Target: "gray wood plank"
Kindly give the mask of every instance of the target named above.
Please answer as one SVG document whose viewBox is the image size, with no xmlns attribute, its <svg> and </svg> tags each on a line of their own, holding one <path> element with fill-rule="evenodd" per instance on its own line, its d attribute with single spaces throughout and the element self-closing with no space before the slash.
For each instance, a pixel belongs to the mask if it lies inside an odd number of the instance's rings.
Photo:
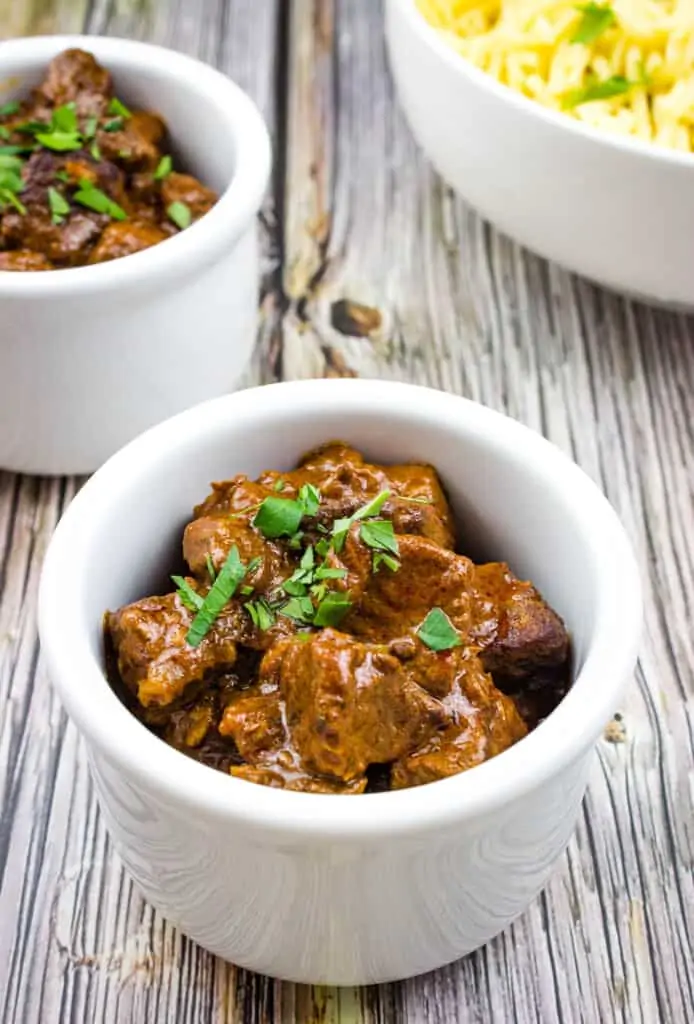
<svg viewBox="0 0 694 1024">
<path fill-rule="evenodd" d="M 439 181 L 418 151 L 397 109 L 385 64 L 379 5 L 366 0 L 328 4 L 299 0 L 293 6 L 292 96 L 287 192 L 294 204 L 285 239 L 285 288 L 292 302 L 283 323 L 285 372 L 290 376 L 311 376 L 332 371 L 419 381 L 479 399 L 530 424 L 568 451 L 601 484 L 626 523 L 644 566 L 647 608 L 645 641 L 637 680 L 626 698 L 621 722 L 613 723 L 602 742 L 577 835 L 546 893 L 517 924 L 485 950 L 435 975 L 369 993 L 369 1019 L 390 1019 L 397 1011 L 405 1020 L 523 1022 L 689 1021 L 694 1018 L 691 961 L 694 944 L 693 838 L 690 781 L 694 764 L 690 702 L 694 668 L 691 626 L 694 560 L 691 539 L 694 448 L 692 444 L 694 320 L 637 306 L 579 281 L 525 252 L 487 226 Z M 346 301 L 375 309 L 372 332 L 344 331 L 344 319 L 336 316 Z"/>
</svg>

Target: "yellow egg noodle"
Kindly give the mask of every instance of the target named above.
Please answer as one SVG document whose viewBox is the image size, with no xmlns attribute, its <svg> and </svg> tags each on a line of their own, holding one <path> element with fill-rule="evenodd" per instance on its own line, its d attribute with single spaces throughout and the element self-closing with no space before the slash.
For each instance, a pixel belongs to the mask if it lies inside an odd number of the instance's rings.
<svg viewBox="0 0 694 1024">
<path fill-rule="evenodd" d="M 686 152 L 694 151 L 694 0 L 615 0 L 606 3 L 557 0 L 415 0 L 422 14 L 462 56 L 506 85 L 549 108 L 563 112 L 593 126 Z"/>
</svg>

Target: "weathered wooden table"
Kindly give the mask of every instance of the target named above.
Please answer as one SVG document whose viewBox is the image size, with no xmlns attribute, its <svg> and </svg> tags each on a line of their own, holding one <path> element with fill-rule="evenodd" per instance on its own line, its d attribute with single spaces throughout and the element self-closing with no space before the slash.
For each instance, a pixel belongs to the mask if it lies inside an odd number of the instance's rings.
<svg viewBox="0 0 694 1024">
<path fill-rule="evenodd" d="M 694 1021 L 694 821 L 692 806 L 694 715 L 694 513 L 694 320 L 650 310 L 604 293 L 527 254 L 497 234 L 447 191 L 419 154 L 396 107 L 385 61 L 379 0 L 0 0 L 0 35 L 85 31 L 151 39 L 198 55 L 227 71 L 255 97 L 272 127 L 276 150 L 275 174 L 262 217 L 266 257 L 257 357 L 248 383 L 304 376 L 364 374 L 423 382 L 481 400 L 531 424 L 567 450 L 605 488 L 635 542 L 644 570 L 646 625 L 639 672 L 622 710 L 604 733 L 578 832 L 546 892 L 517 924 L 484 950 L 430 976 L 371 990 L 312 990 L 251 975 L 215 959 L 182 937 L 141 900 L 121 871 L 96 808 L 81 748 L 42 671 L 35 631 L 35 597 L 43 554 L 58 517 L 78 482 L 0 475 L 0 1019 L 3 1024 L 198 1024 L 250 1022 L 465 1022 L 682 1024 Z"/>
</svg>

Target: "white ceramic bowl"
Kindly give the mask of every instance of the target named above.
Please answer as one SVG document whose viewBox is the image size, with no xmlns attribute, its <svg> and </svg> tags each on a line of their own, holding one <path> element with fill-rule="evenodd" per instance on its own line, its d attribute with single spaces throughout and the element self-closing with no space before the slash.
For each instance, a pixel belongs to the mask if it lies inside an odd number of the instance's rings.
<svg viewBox="0 0 694 1024">
<path fill-rule="evenodd" d="M 228 391 L 248 363 L 255 336 L 259 274 L 255 220 L 269 177 L 270 145 L 264 122 L 251 100 L 226 76 L 187 56 L 154 46 L 111 38 L 54 36 L 0 42 L 1 102 L 20 96 L 40 80 L 51 57 L 69 46 L 87 48 L 113 73 L 117 93 L 127 104 L 160 111 L 168 123 L 180 165 L 219 192 L 222 198 L 207 215 L 179 235 L 143 252 L 101 265 L 36 273 L 0 272 L 0 467 L 34 473 L 85 473 L 93 470 L 122 445 L 153 424 L 196 403 Z"/>
<path fill-rule="evenodd" d="M 640 625 L 639 578 L 629 544 L 613 510 L 586 475 L 549 442 L 518 423 L 477 404 L 437 391 L 381 381 L 325 380 L 281 384 L 242 392 L 204 404 L 149 431 L 111 459 L 82 489 L 59 525 L 44 564 L 39 611 L 41 641 L 49 675 L 84 738 L 103 815 L 126 867 L 150 901 L 204 947 L 246 968 L 297 981 L 348 984 L 379 982 L 431 970 L 480 946 L 520 914 L 545 884 L 575 825 L 595 742 L 613 711 L 634 664 Z M 466 773 L 419 788 L 353 797 L 277 791 L 224 775 L 183 756 L 149 733 L 119 702 L 104 677 L 101 630 L 103 612 L 156 590 L 166 578 L 192 507 L 207 492 L 209 480 L 291 466 L 301 453 L 327 438 L 346 438 L 377 460 L 427 459 L 439 468 L 467 539 L 533 580 L 565 618 L 574 636 L 576 671 L 574 687 L 549 719 L 512 749 Z"/>
<path fill-rule="evenodd" d="M 425 20 L 411 0 L 386 0 L 386 31 L 391 65 L 402 106 L 416 139 L 447 182 L 487 219 L 531 250 L 605 286 L 668 305 L 694 306 L 694 156 L 595 130 L 527 99 L 465 61 Z"/>
</svg>

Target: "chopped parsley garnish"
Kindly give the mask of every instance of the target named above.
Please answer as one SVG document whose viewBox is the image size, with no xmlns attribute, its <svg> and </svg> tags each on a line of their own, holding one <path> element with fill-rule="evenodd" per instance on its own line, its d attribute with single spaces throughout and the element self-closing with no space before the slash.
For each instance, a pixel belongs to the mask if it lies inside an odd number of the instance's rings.
<svg viewBox="0 0 694 1024">
<path fill-rule="evenodd" d="M 298 529 L 304 514 L 303 505 L 297 500 L 272 496 L 268 496 L 262 501 L 252 523 L 267 539 L 274 539 L 285 536 L 290 537 L 296 533 Z"/>
<path fill-rule="evenodd" d="M 167 154 L 162 157 L 153 175 L 154 180 L 162 180 L 170 174 L 173 168 L 173 164 L 172 157 Z"/>
<path fill-rule="evenodd" d="M 51 213 L 51 222 L 57 225 L 61 224 L 70 212 L 70 206 L 67 200 L 55 189 L 49 186 L 48 191 L 48 200 Z"/>
<path fill-rule="evenodd" d="M 360 528 L 360 537 L 363 543 L 373 549 L 391 553 L 397 556 L 399 552 L 398 545 L 392 522 L 381 519 L 374 519 L 363 523 Z"/>
<path fill-rule="evenodd" d="M 202 608 L 204 601 L 200 594 L 198 594 L 182 576 L 172 575 L 171 579 L 177 586 L 177 595 L 182 603 L 191 611 L 196 612 Z"/>
<path fill-rule="evenodd" d="M 324 599 L 320 601 L 313 620 L 313 625 L 319 627 L 333 627 L 338 625 L 350 610 L 352 603 L 346 594 L 335 592 L 328 592 Z"/>
<path fill-rule="evenodd" d="M 231 549 L 213 584 L 204 599 L 188 631 L 186 639 L 189 646 L 198 647 L 211 628 L 224 607 L 233 595 L 246 574 L 248 568 L 242 562 L 239 555 L 238 549 L 235 544 Z"/>
<path fill-rule="evenodd" d="M 79 183 L 80 187 L 73 195 L 74 201 L 96 212 L 107 214 L 115 220 L 124 221 L 127 217 L 125 211 L 103 191 L 86 179 L 81 179 Z"/>
<path fill-rule="evenodd" d="M 264 631 L 272 627 L 276 621 L 276 615 L 273 608 L 265 598 L 256 599 L 258 600 L 246 602 L 244 606 L 248 612 L 254 625 L 258 628 Z"/>
<path fill-rule="evenodd" d="M 616 15 L 610 4 L 600 4 L 592 2 L 578 5 L 576 9 L 583 14 L 576 29 L 570 40 L 571 43 L 579 43 L 588 45 L 594 41 L 616 22 Z"/>
<path fill-rule="evenodd" d="M 211 557 L 209 553 L 208 553 L 205 560 L 206 562 L 206 566 L 211 583 L 214 583 L 217 574 Z"/>
<path fill-rule="evenodd" d="M 118 117 L 110 120 L 103 125 L 103 130 L 108 133 L 112 133 L 120 131 L 124 127 L 124 122 L 122 118 Z"/>
<path fill-rule="evenodd" d="M 75 105 L 74 103 L 68 103 L 55 109 L 52 114 L 50 124 L 46 125 L 32 122 L 22 127 L 34 134 L 37 141 L 46 148 L 57 152 L 79 150 L 82 145 L 82 136 L 79 130 Z"/>
<path fill-rule="evenodd" d="M 132 117 L 130 109 L 117 98 L 113 97 L 109 102 L 107 109 L 109 114 L 114 114 L 126 119 Z"/>
<path fill-rule="evenodd" d="M 315 611 L 311 598 L 309 597 L 296 596 L 291 598 L 287 603 L 281 606 L 280 610 L 281 614 L 303 625 L 309 625 L 313 623 Z"/>
<path fill-rule="evenodd" d="M 0 167 L 0 209 L 10 205 L 21 214 L 26 214 L 26 208 L 18 197 L 24 187 L 24 183 L 16 163 L 17 157 L 10 156 L 6 158 L 10 161 L 10 166 Z"/>
<path fill-rule="evenodd" d="M 100 148 L 97 142 L 95 140 L 90 146 L 89 150 L 90 154 L 95 161 L 100 161 L 102 156 Z"/>
<path fill-rule="evenodd" d="M 60 131 L 53 131 L 36 133 L 36 140 L 44 147 L 56 151 L 72 151 L 80 149 L 82 144 L 81 136 L 79 134 Z"/>
<path fill-rule="evenodd" d="M 181 231 L 190 226 L 192 219 L 192 214 L 188 205 L 180 201 L 175 201 L 168 206 L 166 211 L 169 218 Z"/>
<path fill-rule="evenodd" d="M 446 613 L 441 608 L 433 608 L 427 615 L 416 631 L 417 635 L 424 644 L 432 650 L 438 652 L 445 651 L 461 645 L 462 642 L 458 633 Z"/>
<path fill-rule="evenodd" d="M 4 145 L 0 147 L 0 156 L 17 156 L 32 150 L 28 147 L 14 145 Z"/>
<path fill-rule="evenodd" d="M 621 76 L 617 75 L 601 81 L 596 80 L 589 82 L 585 88 L 571 91 L 564 97 L 563 104 L 565 108 L 571 108 L 585 103 L 612 98 L 626 93 L 635 85 L 640 84 Z"/>
<path fill-rule="evenodd" d="M 400 564 L 397 559 L 383 552 L 376 552 L 373 557 L 372 568 L 374 573 L 378 573 L 382 565 L 386 566 L 390 571 L 395 572 L 400 568 Z"/>
<path fill-rule="evenodd" d="M 9 116 L 18 112 L 20 108 L 20 103 L 15 100 L 6 103 L 0 106 L 0 117 Z"/>
<path fill-rule="evenodd" d="M 91 117 L 86 120 L 83 134 L 85 139 L 92 139 L 95 137 L 98 124 L 98 119 L 95 117 Z"/>
<path fill-rule="evenodd" d="M 313 484 L 305 484 L 300 489 L 298 499 L 303 508 L 305 516 L 314 517 L 318 511 L 320 503 L 320 495 L 318 490 Z"/>
<path fill-rule="evenodd" d="M 344 545 L 348 533 L 352 525 L 359 520 L 377 516 L 380 511 L 390 496 L 390 490 L 384 490 L 368 503 L 360 508 L 349 517 L 337 519 L 333 524 L 332 539 L 332 545 L 335 551 L 339 553 Z"/>
<path fill-rule="evenodd" d="M 12 171 L 20 173 L 24 162 L 15 154 L 6 151 L 15 147 L 6 147 L 4 148 L 0 148 L 0 171 Z"/>
</svg>

